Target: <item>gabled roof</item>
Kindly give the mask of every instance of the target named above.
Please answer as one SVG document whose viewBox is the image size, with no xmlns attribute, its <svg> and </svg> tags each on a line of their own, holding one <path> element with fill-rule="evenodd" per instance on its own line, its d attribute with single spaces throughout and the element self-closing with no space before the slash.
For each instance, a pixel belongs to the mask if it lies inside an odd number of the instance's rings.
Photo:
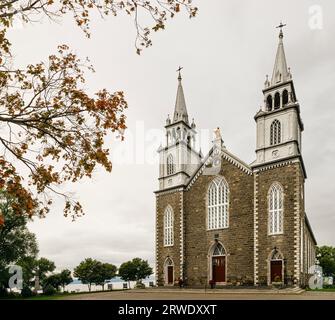
<svg viewBox="0 0 335 320">
<path fill-rule="evenodd" d="M 224 147 L 222 147 L 221 150 L 221 157 L 234 165 L 242 171 L 249 175 L 253 174 L 251 167 L 247 164 L 231 153 Z M 201 174 L 202 174 L 206 167 L 211 161 L 214 148 L 212 147 L 207 155 L 203 161 L 198 168 L 190 178 L 186 186 L 186 190 L 190 189 L 190 188 L 195 182 Z"/>
</svg>

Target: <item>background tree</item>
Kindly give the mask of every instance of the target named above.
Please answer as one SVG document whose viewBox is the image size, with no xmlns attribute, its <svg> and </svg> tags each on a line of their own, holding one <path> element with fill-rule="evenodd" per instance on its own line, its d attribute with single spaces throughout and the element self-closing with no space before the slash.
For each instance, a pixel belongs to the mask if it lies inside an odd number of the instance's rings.
<svg viewBox="0 0 335 320">
<path fill-rule="evenodd" d="M 6 223 L 0 225 L 0 292 L 4 293 L 8 285 L 9 274 L 8 273 L 8 267 L 15 264 L 20 265 L 20 261 L 23 259 L 28 259 L 35 260 L 38 253 L 38 247 L 35 235 L 27 230 L 27 217 L 25 216 L 15 214 L 11 206 L 16 203 L 17 200 L 13 198 L 1 190 L 0 193 L 0 213 L 5 219 Z"/>
<path fill-rule="evenodd" d="M 117 268 L 115 265 L 107 263 L 99 263 L 97 270 L 96 278 L 95 283 L 96 285 L 100 285 L 102 286 L 102 290 L 104 290 L 104 288 L 106 280 L 110 280 L 116 276 Z"/>
<path fill-rule="evenodd" d="M 38 284 L 45 288 L 44 282 L 48 277 L 49 274 L 55 270 L 55 263 L 45 258 L 36 259 L 36 257 L 24 257 L 18 261 L 17 264 L 22 267 L 23 273 L 23 278 L 24 286 L 29 288 L 34 287 L 35 289 L 35 281 L 38 276 Z"/>
<path fill-rule="evenodd" d="M 27 217 L 16 215 L 12 207 L 17 201 L 4 192 L 0 190 L 0 213 L 7 222 L 4 224 L 0 225 L 0 268 L 8 265 L 17 261 L 24 256 L 31 256 L 36 257 L 38 252 L 38 248 L 35 235 L 28 231 L 27 226 Z"/>
<path fill-rule="evenodd" d="M 51 286 L 58 291 L 59 291 L 59 288 L 62 287 L 64 293 L 65 289 L 65 286 L 71 283 L 73 280 L 71 276 L 71 271 L 67 269 L 66 269 L 64 270 L 63 270 L 59 273 L 55 273 L 48 276 L 44 279 L 43 284 L 43 291 L 47 286 Z"/>
<path fill-rule="evenodd" d="M 43 292 L 47 291 L 46 290 L 46 288 L 51 287 L 55 289 L 55 291 L 59 291 L 61 285 L 60 284 L 60 275 L 59 273 L 55 273 L 50 275 L 45 278 L 42 285 L 43 289 Z"/>
<path fill-rule="evenodd" d="M 69 284 L 73 281 L 73 279 L 71 275 L 71 271 L 67 269 L 63 269 L 59 274 L 59 284 L 62 288 L 64 293 L 65 289 L 65 286 Z"/>
<path fill-rule="evenodd" d="M 17 199 L 17 205 L 13 206 L 15 213 L 31 216 L 35 214 L 44 215 L 48 212 L 55 193 L 65 199 L 64 214 L 75 217 L 83 213 L 81 205 L 59 187 L 67 181 L 76 182 L 84 177 L 91 177 L 94 169 L 99 165 L 109 172 L 113 166 L 108 158 L 109 150 L 103 146 L 105 137 L 110 132 L 120 131 L 122 137 L 126 126 L 124 111 L 127 106 L 123 92 L 111 93 L 105 89 L 99 90 L 93 97 L 86 93 L 84 88 L 85 72 L 94 70 L 87 61 L 82 61 L 64 45 L 58 46 L 58 52 L 49 56 L 46 62 L 31 64 L 24 68 L 15 67 L 15 62 L 11 53 L 11 45 L 6 35 L 7 31 L 17 19 L 33 23 L 44 17 L 59 20 L 64 14 L 71 14 L 79 27 L 89 36 L 90 13 L 95 10 L 102 16 L 126 13 L 134 19 L 136 32 L 135 46 L 138 54 L 143 47 L 151 46 L 150 34 L 152 30 L 156 31 L 164 29 L 166 21 L 185 8 L 192 18 L 198 10 L 193 6 L 191 0 L 135 0 L 129 1 L 113 0 L 2 0 L 0 6 L 0 121 L 2 129 L 0 136 L 0 188 Z M 153 20 L 144 26 L 139 19 L 144 16 Z M 18 164 L 23 164 L 26 170 L 21 169 L 17 172 Z M 0 223 L 4 223 L 4 217 L 0 215 Z M 30 187 L 23 183 L 24 177 Z"/>
<path fill-rule="evenodd" d="M 35 276 L 38 276 L 40 282 L 43 283 L 43 282 L 47 277 L 48 273 L 50 273 L 54 271 L 56 267 L 54 262 L 45 258 L 41 257 L 43 258 L 38 259 L 35 264 Z"/>
<path fill-rule="evenodd" d="M 118 273 L 122 280 L 127 281 L 130 289 L 130 281 L 133 281 L 140 282 L 144 279 L 150 276 L 153 272 L 152 268 L 149 266 L 148 261 L 140 259 L 141 258 L 135 258 L 130 261 L 121 264 L 120 268 Z"/>
<path fill-rule="evenodd" d="M 99 266 L 100 262 L 91 258 L 87 258 L 79 264 L 74 270 L 74 277 L 78 278 L 83 284 L 87 284 L 88 286 L 89 291 L 91 291 L 91 287 L 93 283 L 94 285 L 98 280 L 97 275 L 99 270 Z"/>
<path fill-rule="evenodd" d="M 320 246 L 322 247 L 317 247 L 317 258 L 323 270 L 323 274 L 326 276 L 331 276 L 335 277 L 335 247 L 327 246 Z"/>
</svg>

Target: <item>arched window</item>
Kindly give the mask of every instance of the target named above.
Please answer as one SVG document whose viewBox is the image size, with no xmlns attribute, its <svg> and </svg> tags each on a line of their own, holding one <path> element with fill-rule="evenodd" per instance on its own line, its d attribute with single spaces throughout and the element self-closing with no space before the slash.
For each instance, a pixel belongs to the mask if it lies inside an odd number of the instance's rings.
<svg viewBox="0 0 335 320">
<path fill-rule="evenodd" d="M 280 107 L 280 95 L 278 92 L 275 94 L 274 109 L 279 109 Z"/>
<path fill-rule="evenodd" d="M 173 246 L 174 242 L 174 235 L 173 228 L 174 222 L 173 211 L 171 207 L 169 206 L 165 209 L 164 216 L 164 246 Z"/>
<path fill-rule="evenodd" d="M 169 154 L 167 158 L 167 175 L 171 175 L 174 174 L 175 170 L 175 166 L 174 161 L 172 154 Z"/>
<path fill-rule="evenodd" d="M 281 123 L 277 119 L 273 121 L 270 128 L 270 145 L 275 145 L 281 143 Z"/>
<path fill-rule="evenodd" d="M 280 251 L 276 250 L 278 249 L 276 247 L 271 253 L 270 260 L 276 261 L 279 260 L 283 260 L 283 257 Z"/>
<path fill-rule="evenodd" d="M 283 106 L 285 106 L 288 102 L 288 92 L 289 91 L 285 90 L 284 89 L 282 98 L 283 100 Z"/>
<path fill-rule="evenodd" d="M 283 192 L 282 188 L 278 183 L 274 183 L 271 187 L 270 189 L 269 196 L 269 234 L 276 235 L 274 234 L 279 234 L 283 233 Z"/>
<path fill-rule="evenodd" d="M 223 246 L 219 243 L 217 243 L 214 248 L 212 256 L 224 256 L 225 254 L 225 250 Z"/>
<path fill-rule="evenodd" d="M 229 189 L 227 184 L 223 178 L 216 177 L 211 183 L 208 190 L 208 230 L 227 228 L 228 226 L 228 215 L 229 193 Z"/>
<path fill-rule="evenodd" d="M 272 102 L 272 97 L 270 94 L 267 98 L 266 102 L 267 106 L 267 111 L 272 111 L 272 106 L 273 100 Z"/>
<path fill-rule="evenodd" d="M 190 148 L 191 147 L 191 143 L 192 139 L 191 141 L 192 137 L 188 135 L 187 138 L 187 144 Z"/>
</svg>

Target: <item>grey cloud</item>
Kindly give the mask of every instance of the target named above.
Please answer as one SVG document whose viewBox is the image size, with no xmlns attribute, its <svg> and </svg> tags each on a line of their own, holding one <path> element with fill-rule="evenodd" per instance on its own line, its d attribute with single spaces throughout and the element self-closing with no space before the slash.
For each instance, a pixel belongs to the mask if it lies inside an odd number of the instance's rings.
<svg viewBox="0 0 335 320">
<path fill-rule="evenodd" d="M 335 192 L 334 147 L 335 125 L 334 55 L 335 45 L 333 38 L 335 26 L 334 19 L 335 5 L 332 0 L 320 2 L 324 10 L 324 30 L 309 30 L 308 23 L 308 9 L 315 1 L 241 1 L 199 1 L 199 17 L 190 21 L 181 16 L 172 21 L 164 32 L 154 34 L 153 45 L 139 57 L 135 54 L 133 46 L 134 35 L 133 23 L 126 17 L 110 18 L 103 22 L 94 18 L 92 22 L 92 39 L 87 40 L 67 18 L 61 25 L 48 24 L 31 26 L 11 33 L 17 60 L 21 65 L 44 59 L 60 43 L 69 43 L 74 50 L 83 56 L 89 56 L 97 72 L 88 77 L 87 88 L 92 93 L 103 87 L 112 90 L 124 90 L 129 103 L 127 118 L 129 130 L 134 130 L 136 121 L 143 120 L 146 128 L 162 128 L 167 115 L 172 113 L 177 85 L 175 70 L 179 64 L 183 66 L 183 83 L 188 111 L 200 128 L 212 129 L 220 125 L 227 148 L 248 163 L 254 161 L 255 137 L 255 124 L 253 118 L 263 100 L 262 91 L 266 73 L 271 75 L 278 38 L 278 30 L 273 27 L 282 20 L 287 23 L 284 40 L 288 63 L 292 70 L 305 128 L 303 136 L 303 153 L 308 175 L 306 186 L 306 209 L 319 243 L 335 245 L 333 196 Z M 155 199 L 152 192 L 157 188 L 158 165 L 114 165 L 112 174 L 99 171 L 93 181 L 77 184 L 74 189 L 86 208 L 86 216 L 73 223 L 62 216 L 61 207 L 58 203 L 46 219 L 32 223 L 31 228 L 38 236 L 42 255 L 54 259 L 59 266 L 74 266 L 87 255 L 117 263 L 135 256 L 142 256 L 154 262 Z"/>
</svg>

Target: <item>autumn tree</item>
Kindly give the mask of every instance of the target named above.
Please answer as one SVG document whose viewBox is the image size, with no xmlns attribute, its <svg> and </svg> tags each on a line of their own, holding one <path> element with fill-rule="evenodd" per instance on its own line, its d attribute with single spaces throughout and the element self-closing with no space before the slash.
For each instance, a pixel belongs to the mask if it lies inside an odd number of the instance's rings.
<svg viewBox="0 0 335 320">
<path fill-rule="evenodd" d="M 123 0 L 3 0 L 0 4 L 0 139 L 0 188 L 17 200 L 12 206 L 16 214 L 37 215 L 44 216 L 50 209 L 54 196 L 58 195 L 64 198 L 64 214 L 75 217 L 83 213 L 82 207 L 71 195 L 60 188 L 65 182 L 76 182 L 84 177 L 91 177 L 96 167 L 101 166 L 109 172 L 113 169 L 109 157 L 109 150 L 104 144 L 105 136 L 111 132 L 120 132 L 121 139 L 126 128 L 124 110 L 128 107 L 123 92 L 110 92 L 104 88 L 90 96 L 84 89 L 85 73 L 94 71 L 88 60 L 80 60 L 67 45 L 60 45 L 56 53 L 50 55 L 44 62 L 32 63 L 25 68 L 17 67 L 11 53 L 11 44 L 6 32 L 17 19 L 33 23 L 46 16 L 51 20 L 60 20 L 63 15 L 71 14 L 76 24 L 90 37 L 90 16 L 93 11 L 98 11 L 102 17 L 127 13 L 134 21 L 136 31 L 135 44 L 137 53 L 152 44 L 150 37 L 152 31 L 163 30 L 167 21 L 184 8 L 191 18 L 196 15 L 197 8 L 192 5 L 192 0 Z M 4 224 L 4 216 L 0 215 L 0 224 Z"/>
</svg>

